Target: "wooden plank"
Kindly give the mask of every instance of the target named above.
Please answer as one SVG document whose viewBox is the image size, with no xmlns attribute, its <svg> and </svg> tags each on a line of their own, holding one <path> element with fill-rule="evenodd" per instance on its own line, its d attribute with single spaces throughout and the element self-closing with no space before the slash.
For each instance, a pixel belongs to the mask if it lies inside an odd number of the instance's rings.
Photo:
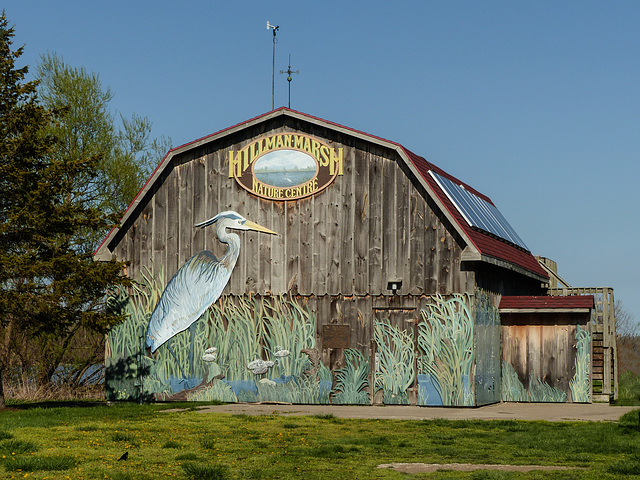
<svg viewBox="0 0 640 480">
<path fill-rule="evenodd" d="M 212 217 L 207 210 L 206 198 L 207 194 L 206 175 L 206 157 L 201 157 L 195 160 L 194 159 L 193 170 L 193 225 L 202 222 Z M 192 245 L 192 252 L 195 253 L 205 250 L 205 242 L 206 232 L 201 228 L 192 227 L 193 236 Z"/>
<path fill-rule="evenodd" d="M 271 275 L 270 256 L 269 263 L 262 272 L 261 267 L 261 246 L 263 242 L 268 244 L 268 255 L 270 255 L 272 239 L 271 235 L 254 232 L 240 232 L 242 251 L 238 264 L 238 274 L 233 285 L 234 294 L 241 295 L 248 293 L 263 293 L 271 287 L 265 287 L 265 278 L 270 283 Z M 237 211 L 250 220 L 275 231 L 279 236 L 283 233 L 273 228 L 271 217 L 263 212 L 264 206 L 269 204 L 262 200 L 249 194 L 233 180 L 229 178 L 229 193 L 230 201 Z"/>
<path fill-rule="evenodd" d="M 224 210 L 220 205 L 220 189 L 218 185 L 220 178 L 219 172 L 221 168 L 219 161 L 219 154 L 210 154 L 205 157 L 206 169 L 206 213 L 206 219 L 212 218 L 219 213 Z M 204 249 L 210 251 L 219 258 L 223 250 L 215 234 L 215 228 L 208 227 L 203 230 L 204 238 Z"/>
<path fill-rule="evenodd" d="M 248 219 L 263 225 L 259 219 L 255 219 L 253 211 L 248 206 L 248 197 L 244 190 L 232 179 L 228 177 L 228 149 L 217 151 L 215 157 L 215 166 L 213 171 L 216 176 L 219 204 L 217 213 L 230 210 L 238 213 Z M 247 271 L 247 262 L 249 242 L 258 236 L 256 232 L 244 231 L 232 231 L 240 237 L 240 254 L 228 285 L 223 293 L 241 296 L 245 293 L 249 275 Z M 226 246 L 219 245 L 218 250 L 218 257 L 226 250 Z"/>
<path fill-rule="evenodd" d="M 501 337 L 502 341 L 501 350 L 501 360 L 513 365 L 513 359 L 514 355 L 513 348 L 514 341 L 513 340 L 513 332 L 511 331 L 511 327 L 502 325 L 501 328 Z"/>
<path fill-rule="evenodd" d="M 410 288 L 408 274 L 410 271 L 409 265 L 410 251 L 409 232 L 411 228 L 411 216 L 409 194 L 408 187 L 409 183 L 407 178 L 395 162 L 395 209 L 396 213 L 395 218 L 395 232 L 396 258 L 395 265 L 393 268 L 396 273 L 395 277 L 403 280 L 402 293 L 408 292 Z"/>
<path fill-rule="evenodd" d="M 270 241 L 271 245 L 271 278 L 269 288 L 273 294 L 285 293 L 287 290 L 287 281 L 285 277 L 286 259 L 285 249 L 287 230 L 287 223 L 286 202 L 272 202 L 272 214 L 269 228 L 278 233 L 278 235 L 270 235 L 268 239 L 266 238 L 262 241 Z"/>
<path fill-rule="evenodd" d="M 269 238 L 262 238 L 262 235 L 255 233 L 247 238 L 258 246 L 259 254 L 259 265 L 257 282 L 258 286 L 257 293 L 267 295 L 272 292 L 272 240 Z M 260 209 L 253 214 L 258 218 L 257 223 L 269 227 L 273 224 L 271 220 L 274 213 L 273 203 L 269 201 L 260 199 Z"/>
<path fill-rule="evenodd" d="M 539 378 L 552 387 L 568 393 L 568 374 L 566 361 L 567 331 L 566 326 L 552 326 L 546 325 L 534 328 L 539 329 L 541 337 L 540 340 L 541 345 L 540 354 L 540 367 Z M 561 350 L 564 350 L 565 358 L 560 362 Z"/>
<path fill-rule="evenodd" d="M 354 180 L 353 184 L 354 198 L 354 210 L 353 214 L 354 228 L 353 234 L 354 242 L 354 293 L 360 295 L 364 295 L 369 292 L 369 264 L 368 260 L 369 248 L 370 222 L 369 201 L 369 164 L 368 160 L 361 152 L 357 152 L 354 156 Z"/>
<path fill-rule="evenodd" d="M 178 238 L 179 234 L 178 229 L 179 223 L 178 216 L 179 212 L 178 199 L 179 192 L 178 185 L 178 177 L 174 169 L 165 183 L 167 190 L 167 222 L 165 226 L 166 262 L 165 276 L 168 281 L 176 272 L 180 265 L 178 261 L 179 257 L 179 240 Z"/>
<path fill-rule="evenodd" d="M 193 173 L 192 162 L 187 162 L 176 168 L 179 183 L 178 200 L 179 213 L 177 217 L 178 241 L 178 263 L 181 267 L 192 255 L 192 240 L 194 228 L 193 215 L 193 190 L 192 186 L 193 178 Z"/>
<path fill-rule="evenodd" d="M 396 230 L 398 214 L 396 192 L 396 176 L 397 166 L 393 161 L 386 159 L 383 162 L 382 195 L 383 199 L 382 204 L 382 267 L 383 271 L 382 276 L 382 291 L 388 295 L 387 284 L 389 280 L 398 278 L 402 272 L 398 272 L 397 268 L 398 262 L 398 238 Z"/>
<path fill-rule="evenodd" d="M 425 265 L 425 281 L 427 285 L 427 293 L 432 294 L 439 293 L 439 278 L 438 274 L 439 256 L 440 251 L 439 244 L 438 226 L 439 222 L 437 218 L 429 208 L 427 208 L 428 219 L 428 223 L 425 227 L 425 248 L 427 255 Z"/>
<path fill-rule="evenodd" d="M 166 264 L 167 258 L 166 254 L 167 214 L 167 183 L 165 182 L 153 196 L 153 240 L 152 251 L 153 274 L 157 277 L 162 269 L 166 278 Z"/>
<path fill-rule="evenodd" d="M 521 326 L 511 326 L 509 328 L 512 338 L 512 360 L 511 364 L 518 374 L 521 381 L 527 386 L 529 379 L 529 374 L 528 355 L 529 351 L 528 338 L 528 331 L 527 327 Z"/>
<path fill-rule="evenodd" d="M 341 205 L 338 206 L 340 215 L 339 227 L 339 233 L 340 237 L 337 242 L 340 255 L 337 275 L 339 279 L 338 292 L 343 295 L 350 295 L 354 293 L 355 273 L 354 265 L 355 265 L 354 257 L 355 253 L 354 244 L 355 230 L 355 221 L 354 217 L 356 214 L 354 189 L 355 185 L 354 179 L 355 173 L 355 150 L 350 148 L 344 156 L 344 176 L 336 178 L 336 182 L 340 182 L 341 196 Z"/>
<path fill-rule="evenodd" d="M 298 294 L 301 278 L 300 267 L 302 252 L 301 248 L 300 235 L 301 225 L 300 214 L 301 202 L 294 201 L 286 203 L 286 214 L 285 249 L 286 261 L 284 278 L 286 282 L 286 291 Z"/>
<path fill-rule="evenodd" d="M 409 257 L 411 260 L 408 267 L 409 277 L 403 287 L 412 295 L 420 295 L 425 293 L 424 275 L 425 269 L 425 211 L 426 203 L 415 190 L 411 192 L 409 201 L 410 205 L 411 225 L 409 233 Z"/>
<path fill-rule="evenodd" d="M 152 246 L 153 242 L 153 205 L 148 203 L 139 217 L 139 221 L 137 223 L 140 242 L 140 258 L 138 266 L 141 271 L 147 271 L 152 268 L 153 260 L 153 250 Z"/>
<path fill-rule="evenodd" d="M 610 350 L 609 348 L 605 348 L 604 351 L 603 374 L 603 386 L 602 393 L 608 395 L 612 394 L 612 385 L 614 384 L 612 376 L 612 372 L 613 368 L 612 366 Z"/>
<path fill-rule="evenodd" d="M 533 325 L 532 326 L 526 327 L 527 333 L 527 371 L 536 378 L 541 378 L 543 375 L 541 366 L 542 352 L 542 343 L 541 326 Z"/>
<path fill-rule="evenodd" d="M 440 264 L 438 269 L 439 273 L 439 284 L 440 293 L 444 295 L 449 295 L 454 292 L 452 279 L 453 275 L 452 269 L 453 259 L 453 248 L 454 241 L 452 237 L 443 225 L 441 223 L 440 232 L 440 241 L 439 245 L 441 250 L 440 260 Z"/>
<path fill-rule="evenodd" d="M 343 220 L 343 198 L 342 194 L 344 186 L 343 178 L 338 179 L 321 194 L 316 196 L 316 199 L 322 199 L 325 205 L 326 213 L 325 227 L 326 239 L 326 247 L 324 251 L 326 258 L 326 292 L 331 295 L 336 295 L 340 294 L 341 277 L 341 250 L 343 246 L 341 239 L 341 224 Z"/>
<path fill-rule="evenodd" d="M 550 329 L 547 338 L 548 344 L 545 349 L 546 360 L 550 363 L 555 363 L 555 369 L 553 373 L 557 388 L 566 392 L 569 400 L 570 392 L 570 387 L 569 383 L 575 374 L 575 349 L 572 347 L 575 340 L 575 326 L 571 325 L 559 325 Z"/>
<path fill-rule="evenodd" d="M 135 271 L 132 269 L 133 278 L 138 278 L 141 272 L 140 267 L 140 243 L 138 235 L 138 226 L 136 221 L 132 227 L 130 237 L 131 235 L 130 254 L 131 264 L 135 266 Z"/>
<path fill-rule="evenodd" d="M 322 326 L 324 324 L 331 323 L 332 319 L 331 314 L 331 298 L 327 295 L 316 297 L 312 297 L 314 301 L 313 306 L 314 310 L 313 310 L 316 314 L 316 332 L 317 338 L 321 338 Z M 317 349 L 321 349 L 321 345 L 319 341 L 316 345 Z"/>
<path fill-rule="evenodd" d="M 369 210 L 370 214 L 369 229 L 369 289 L 368 293 L 372 295 L 380 295 L 387 286 L 383 285 L 382 275 L 383 264 L 382 251 L 383 246 L 382 237 L 383 228 L 382 209 L 382 179 L 383 175 L 382 166 L 382 160 L 368 153 L 369 163 Z"/>
<path fill-rule="evenodd" d="M 329 200 L 327 195 L 319 195 L 312 198 L 314 211 L 313 218 L 313 231 L 312 270 L 313 278 L 312 291 L 317 295 L 323 295 L 327 294 L 327 251 L 328 219 L 326 202 Z"/>
<path fill-rule="evenodd" d="M 312 198 L 308 198 L 297 201 L 300 211 L 299 229 L 300 227 L 299 240 L 299 246 L 300 250 L 299 261 L 300 262 L 298 279 L 299 287 L 299 293 L 303 295 L 309 295 L 316 293 L 314 289 L 313 254 L 314 236 L 313 228 L 314 224 L 313 215 L 314 211 Z"/>
<path fill-rule="evenodd" d="M 129 258 L 130 237 L 128 232 L 121 241 L 116 247 L 113 253 L 118 260 L 128 260 Z M 129 276 L 129 278 L 135 278 L 131 274 L 131 266 L 125 266 L 123 271 L 125 275 Z"/>
</svg>

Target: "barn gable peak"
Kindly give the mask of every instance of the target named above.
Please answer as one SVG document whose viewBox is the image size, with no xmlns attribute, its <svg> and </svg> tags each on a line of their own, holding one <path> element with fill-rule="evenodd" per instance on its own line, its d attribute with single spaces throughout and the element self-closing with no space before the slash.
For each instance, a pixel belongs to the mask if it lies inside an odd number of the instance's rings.
<svg viewBox="0 0 640 480">
<path fill-rule="evenodd" d="M 436 206 L 464 244 L 461 261 L 484 262 L 502 267 L 541 281 L 546 281 L 549 277 L 525 246 L 469 223 L 464 214 L 438 180 L 440 178 L 453 183 L 488 205 L 494 206 L 489 198 L 396 142 L 372 135 L 332 122 L 287 108 L 282 107 L 175 148 L 168 152 L 127 209 L 118 227 L 113 228 L 93 255 L 96 260 L 107 260 L 112 258 L 112 253 L 125 230 L 132 227 L 144 206 L 149 201 L 171 167 L 189 156 L 190 152 L 195 152 L 216 142 L 222 145 L 229 143 L 231 138 L 240 138 L 244 134 L 262 126 L 277 125 L 289 120 L 328 132 L 372 144 L 388 151 L 395 152 L 404 172 L 426 192 L 432 204 Z M 337 174 L 335 168 L 330 174 Z"/>
</svg>

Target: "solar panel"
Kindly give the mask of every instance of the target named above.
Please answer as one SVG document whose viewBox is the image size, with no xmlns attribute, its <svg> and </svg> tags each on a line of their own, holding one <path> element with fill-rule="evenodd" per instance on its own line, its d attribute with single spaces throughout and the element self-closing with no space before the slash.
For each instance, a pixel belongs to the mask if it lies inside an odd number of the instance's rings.
<svg viewBox="0 0 640 480">
<path fill-rule="evenodd" d="M 468 191 L 462 186 L 438 174 L 433 171 L 429 171 L 429 173 L 456 208 L 468 224 L 473 227 L 494 235 L 506 241 L 529 251 L 526 245 L 496 207 L 483 199 Z"/>
</svg>

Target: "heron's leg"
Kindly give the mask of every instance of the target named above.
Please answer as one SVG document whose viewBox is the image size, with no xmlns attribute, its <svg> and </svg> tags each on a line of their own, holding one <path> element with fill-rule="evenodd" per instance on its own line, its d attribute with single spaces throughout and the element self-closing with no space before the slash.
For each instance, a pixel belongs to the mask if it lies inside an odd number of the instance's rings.
<svg viewBox="0 0 640 480">
<path fill-rule="evenodd" d="M 171 346 L 172 340 L 173 339 L 169 339 L 166 344 L 167 348 L 167 349 L 171 354 L 175 360 L 178 367 L 184 379 L 188 378 L 185 373 L 175 352 Z"/>
</svg>

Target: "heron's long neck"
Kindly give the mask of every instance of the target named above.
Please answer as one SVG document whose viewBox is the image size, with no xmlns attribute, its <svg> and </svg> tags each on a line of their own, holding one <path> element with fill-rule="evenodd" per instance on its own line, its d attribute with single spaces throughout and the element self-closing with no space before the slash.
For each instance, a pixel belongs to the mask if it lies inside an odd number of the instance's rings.
<svg viewBox="0 0 640 480">
<path fill-rule="evenodd" d="M 227 265 L 229 269 L 233 269 L 237 261 L 240 250 L 240 239 L 238 235 L 234 233 L 229 233 L 224 225 L 219 225 L 216 232 L 220 242 L 227 244 L 228 248 L 224 255 L 218 260 Z"/>
</svg>

